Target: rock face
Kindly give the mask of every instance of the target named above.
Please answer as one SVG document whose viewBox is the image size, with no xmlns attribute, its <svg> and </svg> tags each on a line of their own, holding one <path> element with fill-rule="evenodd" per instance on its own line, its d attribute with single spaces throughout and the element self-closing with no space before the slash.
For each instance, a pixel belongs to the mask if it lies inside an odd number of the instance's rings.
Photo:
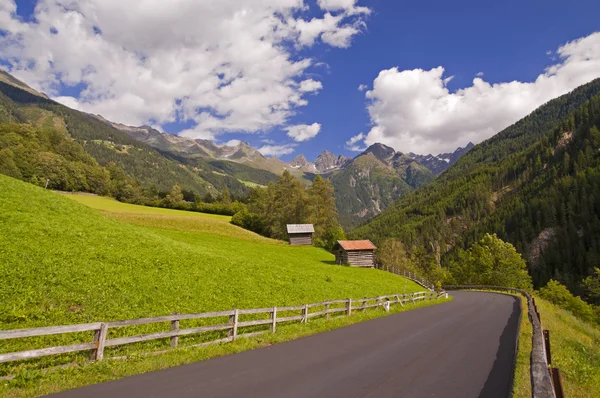
<svg viewBox="0 0 600 398">
<path fill-rule="evenodd" d="M 305 172 L 315 173 L 317 170 L 314 164 L 310 162 L 306 159 L 304 155 L 298 155 L 289 163 L 289 167 Z"/>
<path fill-rule="evenodd" d="M 322 173 L 344 168 L 352 160 L 341 155 L 337 156 L 326 150 L 316 158 L 314 164 L 317 171 Z"/>
<path fill-rule="evenodd" d="M 416 160 L 421 164 L 431 170 L 434 174 L 439 175 L 466 153 L 475 146 L 470 141 L 465 148 L 460 147 L 451 153 L 443 153 L 435 156 L 431 154 L 425 155 L 421 155 L 410 153 L 408 155 Z"/>
</svg>

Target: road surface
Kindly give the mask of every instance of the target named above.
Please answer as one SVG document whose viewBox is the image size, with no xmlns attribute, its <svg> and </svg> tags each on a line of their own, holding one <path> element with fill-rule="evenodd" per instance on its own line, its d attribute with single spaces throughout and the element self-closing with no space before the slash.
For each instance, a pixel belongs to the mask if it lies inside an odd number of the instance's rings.
<svg viewBox="0 0 600 398">
<path fill-rule="evenodd" d="M 54 395 L 61 398 L 78 397 L 100 398 L 207 397 L 214 398 L 237 397 L 284 398 L 327 397 L 359 398 L 420 397 L 507 397 L 510 389 L 520 308 L 518 299 L 507 295 L 473 292 L 453 292 L 454 300 L 447 303 L 397 314 L 280 344 L 241 353 L 67 391 Z"/>
</svg>

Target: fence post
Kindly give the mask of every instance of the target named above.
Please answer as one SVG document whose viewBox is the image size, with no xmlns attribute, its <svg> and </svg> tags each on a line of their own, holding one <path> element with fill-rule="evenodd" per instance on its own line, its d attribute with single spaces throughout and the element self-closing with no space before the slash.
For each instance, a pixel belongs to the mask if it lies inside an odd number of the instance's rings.
<svg viewBox="0 0 600 398">
<path fill-rule="evenodd" d="M 92 359 L 100 362 L 103 358 L 104 349 L 107 335 L 107 331 L 108 327 L 105 323 L 102 323 L 99 330 L 95 332 L 94 342 L 96 345 L 96 349 L 92 353 Z"/>
<path fill-rule="evenodd" d="M 352 307 L 352 299 L 350 298 L 348 298 L 347 305 L 347 315 L 349 316 L 351 315 Z"/>
<path fill-rule="evenodd" d="M 364 312 L 366 308 L 364 307 L 366 307 L 367 297 L 365 296 L 362 303 L 362 312 Z"/>
<path fill-rule="evenodd" d="M 237 337 L 237 333 L 238 321 L 239 314 L 238 309 L 234 309 L 233 311 L 234 311 L 233 315 L 230 316 L 229 321 L 232 326 L 228 333 L 232 340 L 233 341 L 235 341 Z"/>
<path fill-rule="evenodd" d="M 304 304 L 304 306 L 302 312 L 302 318 L 301 323 L 307 323 L 308 319 L 308 304 Z"/>
<path fill-rule="evenodd" d="M 415 304 L 414 293 L 412 293 L 408 296 L 410 297 L 413 304 Z"/>
<path fill-rule="evenodd" d="M 330 304 L 328 303 L 326 304 L 325 305 L 325 313 L 326 311 L 325 317 L 327 321 L 330 317 L 329 308 Z"/>
<path fill-rule="evenodd" d="M 170 347 L 172 348 L 176 348 L 178 344 L 178 336 L 172 336 L 170 339 Z M 180 324 L 179 326 L 180 321 L 178 320 L 174 320 L 172 321 L 171 322 L 171 330 L 174 331 L 178 331 Z M 175 315 L 178 315 L 178 313 L 175 313 Z"/>
<path fill-rule="evenodd" d="M 275 333 L 276 331 L 276 325 L 277 319 L 276 321 L 277 315 L 277 307 L 273 307 L 273 309 L 271 313 L 272 324 L 271 329 L 272 333 Z"/>
</svg>

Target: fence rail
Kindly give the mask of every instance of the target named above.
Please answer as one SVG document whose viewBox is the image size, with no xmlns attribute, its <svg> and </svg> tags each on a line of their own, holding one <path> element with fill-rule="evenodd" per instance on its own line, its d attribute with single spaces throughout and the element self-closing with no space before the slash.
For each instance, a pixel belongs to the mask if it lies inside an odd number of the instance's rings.
<svg viewBox="0 0 600 398">
<path fill-rule="evenodd" d="M 533 398 L 563 398 L 564 394 L 562 388 L 559 369 L 553 368 L 551 366 L 550 343 L 548 331 L 543 330 L 539 313 L 533 297 L 527 291 L 520 289 L 495 286 L 463 285 L 459 286 L 445 286 L 445 290 L 489 290 L 506 291 L 523 295 L 527 298 L 528 310 L 528 317 L 533 329 L 530 374 Z"/>
<path fill-rule="evenodd" d="M 347 316 L 353 311 L 363 311 L 368 308 L 383 307 L 387 309 L 384 303 L 397 304 L 415 303 L 419 301 L 438 299 L 447 294 L 429 291 L 406 294 L 398 294 L 359 299 L 334 300 L 297 306 L 275 307 L 252 309 L 234 309 L 226 311 L 191 314 L 176 314 L 165 316 L 118 321 L 23 329 L 5 330 L 0 332 L 0 340 L 23 338 L 89 331 L 94 331 L 94 338 L 92 342 L 0 354 L 0 363 L 10 362 L 67 353 L 83 351 L 91 351 L 91 359 L 98 361 L 103 360 L 105 348 L 161 339 L 170 339 L 170 348 L 178 347 L 178 337 L 215 331 L 228 331 L 228 337 L 214 340 L 196 345 L 201 346 L 234 341 L 239 337 L 248 337 L 267 332 L 267 331 L 239 334 L 240 328 L 264 325 L 270 325 L 270 331 L 275 333 L 277 323 L 299 321 L 305 324 L 311 318 L 323 316 L 327 319 L 334 313 L 342 313 Z M 111 339 L 107 338 L 109 329 L 160 323 L 171 322 L 171 330 L 167 331 Z M 229 317 L 229 322 L 199 327 L 181 329 L 179 324 L 181 320 Z M 239 316 L 250 314 L 268 314 L 268 319 L 240 321 Z M 301 315 L 279 317 L 278 312 L 301 311 Z M 322 311 L 310 312 L 310 308 L 325 307 Z M 346 304 L 342 307 L 330 308 L 331 305 L 341 305 Z"/>
</svg>

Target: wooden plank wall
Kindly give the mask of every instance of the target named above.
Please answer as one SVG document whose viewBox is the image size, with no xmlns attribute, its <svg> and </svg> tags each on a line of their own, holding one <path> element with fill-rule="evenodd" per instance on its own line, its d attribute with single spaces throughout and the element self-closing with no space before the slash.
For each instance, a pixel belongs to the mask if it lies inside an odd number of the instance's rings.
<svg viewBox="0 0 600 398">
<path fill-rule="evenodd" d="M 375 263 L 374 252 L 371 250 L 353 251 L 349 251 L 341 250 L 336 253 L 336 264 L 346 264 L 351 266 L 362 267 L 374 267 Z"/>
<path fill-rule="evenodd" d="M 298 233 L 294 234 L 289 234 L 289 241 L 291 245 L 312 245 L 312 233 Z"/>
</svg>

